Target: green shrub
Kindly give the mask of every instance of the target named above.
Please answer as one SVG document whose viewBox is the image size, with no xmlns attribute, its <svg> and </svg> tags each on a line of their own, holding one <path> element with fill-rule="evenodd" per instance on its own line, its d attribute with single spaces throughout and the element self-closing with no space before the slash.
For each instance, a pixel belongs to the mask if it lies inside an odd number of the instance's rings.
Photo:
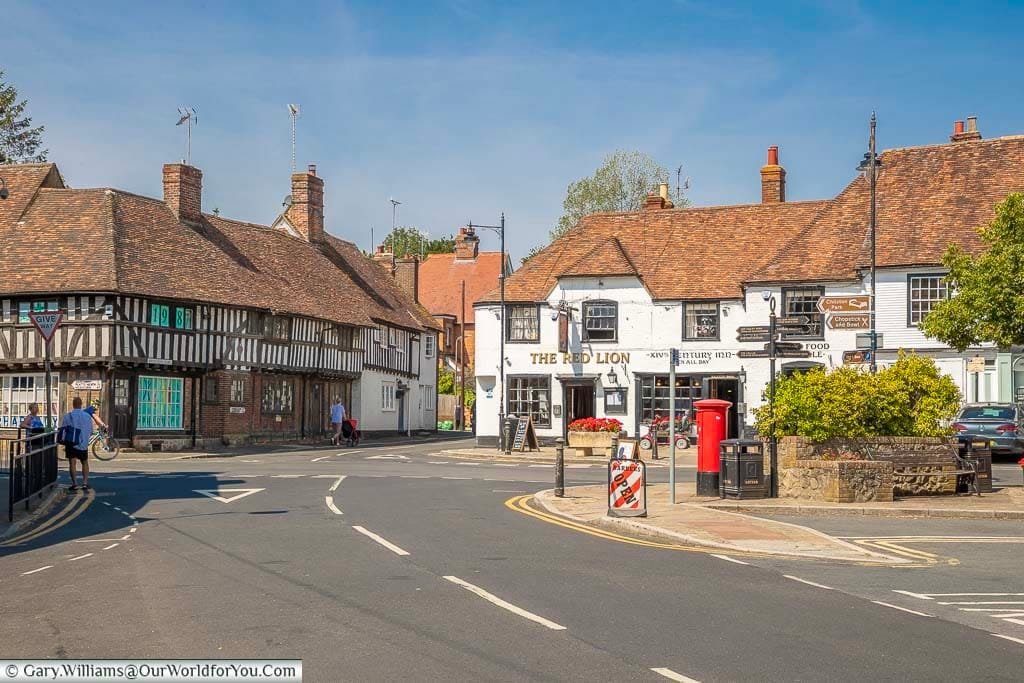
<svg viewBox="0 0 1024 683">
<path fill-rule="evenodd" d="M 847 366 L 827 373 L 822 369 L 801 372 L 776 380 L 774 420 L 769 417 L 769 390 L 765 390 L 765 403 L 754 411 L 759 434 L 771 435 L 773 426 L 777 436 L 799 435 L 820 443 L 831 439 L 876 436 L 938 436 L 950 433 L 946 424 L 955 414 L 960 404 L 960 394 L 951 377 L 941 374 L 931 359 L 901 353 L 896 363 L 874 375 Z"/>
</svg>

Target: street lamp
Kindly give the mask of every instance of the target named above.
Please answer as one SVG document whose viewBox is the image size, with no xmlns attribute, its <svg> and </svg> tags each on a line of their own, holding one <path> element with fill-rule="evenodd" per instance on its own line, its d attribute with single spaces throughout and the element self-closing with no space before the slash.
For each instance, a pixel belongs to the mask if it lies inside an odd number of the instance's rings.
<svg viewBox="0 0 1024 683">
<path fill-rule="evenodd" d="M 876 153 L 876 116 L 873 111 L 870 120 L 869 149 L 856 169 L 864 174 L 870 185 L 870 213 L 869 222 L 870 244 L 870 332 L 870 371 L 873 375 L 877 370 L 876 289 L 876 212 L 877 169 L 881 166 L 881 162 Z"/>
<path fill-rule="evenodd" d="M 769 418 L 770 426 L 769 443 L 770 465 L 770 497 L 778 497 L 778 470 L 776 429 L 774 421 L 774 412 L 776 377 L 776 323 L 777 319 L 776 312 L 776 300 L 770 290 L 763 290 L 762 295 L 763 300 L 769 304 L 770 315 L 769 320 L 769 340 L 768 345 L 770 366 L 769 405 Z"/>
<path fill-rule="evenodd" d="M 470 221 L 467 227 L 471 230 L 477 228 L 490 230 L 496 232 L 500 236 L 501 268 L 499 276 L 500 290 L 500 309 L 499 318 L 501 325 L 499 340 L 499 408 L 498 412 L 499 420 L 499 450 L 505 450 L 506 443 L 504 406 L 505 397 L 504 390 L 505 360 L 504 353 L 506 327 L 505 294 L 506 266 L 505 245 L 505 217 L 502 211 L 499 226 L 475 225 Z"/>
</svg>

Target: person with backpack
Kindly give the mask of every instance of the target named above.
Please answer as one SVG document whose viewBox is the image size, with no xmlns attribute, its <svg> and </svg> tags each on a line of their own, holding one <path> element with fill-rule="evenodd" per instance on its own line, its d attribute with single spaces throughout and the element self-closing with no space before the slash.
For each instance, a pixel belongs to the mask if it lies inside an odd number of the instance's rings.
<svg viewBox="0 0 1024 683">
<path fill-rule="evenodd" d="M 76 461 L 80 462 L 82 469 L 82 490 L 90 490 L 88 479 L 89 475 L 88 452 L 89 443 L 93 429 L 93 416 L 82 408 L 83 404 L 82 398 L 75 396 L 72 402 L 72 409 L 62 418 L 60 442 L 64 445 L 69 465 L 71 484 L 67 490 L 75 492 L 79 488 L 76 481 Z"/>
</svg>

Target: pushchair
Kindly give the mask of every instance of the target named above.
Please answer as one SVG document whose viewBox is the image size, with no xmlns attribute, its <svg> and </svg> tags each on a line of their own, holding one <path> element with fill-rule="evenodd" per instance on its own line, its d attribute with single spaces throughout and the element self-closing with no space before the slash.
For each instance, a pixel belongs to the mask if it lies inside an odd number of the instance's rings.
<svg viewBox="0 0 1024 683">
<path fill-rule="evenodd" d="M 342 437 L 350 448 L 358 445 L 361 438 L 361 432 L 358 428 L 358 420 L 353 418 L 348 418 L 343 421 L 342 426 Z"/>
</svg>

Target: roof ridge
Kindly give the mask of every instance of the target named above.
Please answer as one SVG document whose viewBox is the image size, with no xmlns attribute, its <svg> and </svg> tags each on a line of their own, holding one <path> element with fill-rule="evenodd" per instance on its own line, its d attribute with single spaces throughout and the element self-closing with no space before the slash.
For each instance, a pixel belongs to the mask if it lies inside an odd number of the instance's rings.
<svg viewBox="0 0 1024 683">
<path fill-rule="evenodd" d="M 988 138 L 955 142 L 951 141 L 921 145 L 917 145 L 889 148 L 881 150 L 881 154 L 892 152 L 914 151 L 932 149 L 946 147 L 957 147 L 970 148 L 978 145 L 999 142 L 1021 141 L 1024 140 L 1024 134 L 1013 134 L 1011 135 L 999 136 Z"/>
</svg>

